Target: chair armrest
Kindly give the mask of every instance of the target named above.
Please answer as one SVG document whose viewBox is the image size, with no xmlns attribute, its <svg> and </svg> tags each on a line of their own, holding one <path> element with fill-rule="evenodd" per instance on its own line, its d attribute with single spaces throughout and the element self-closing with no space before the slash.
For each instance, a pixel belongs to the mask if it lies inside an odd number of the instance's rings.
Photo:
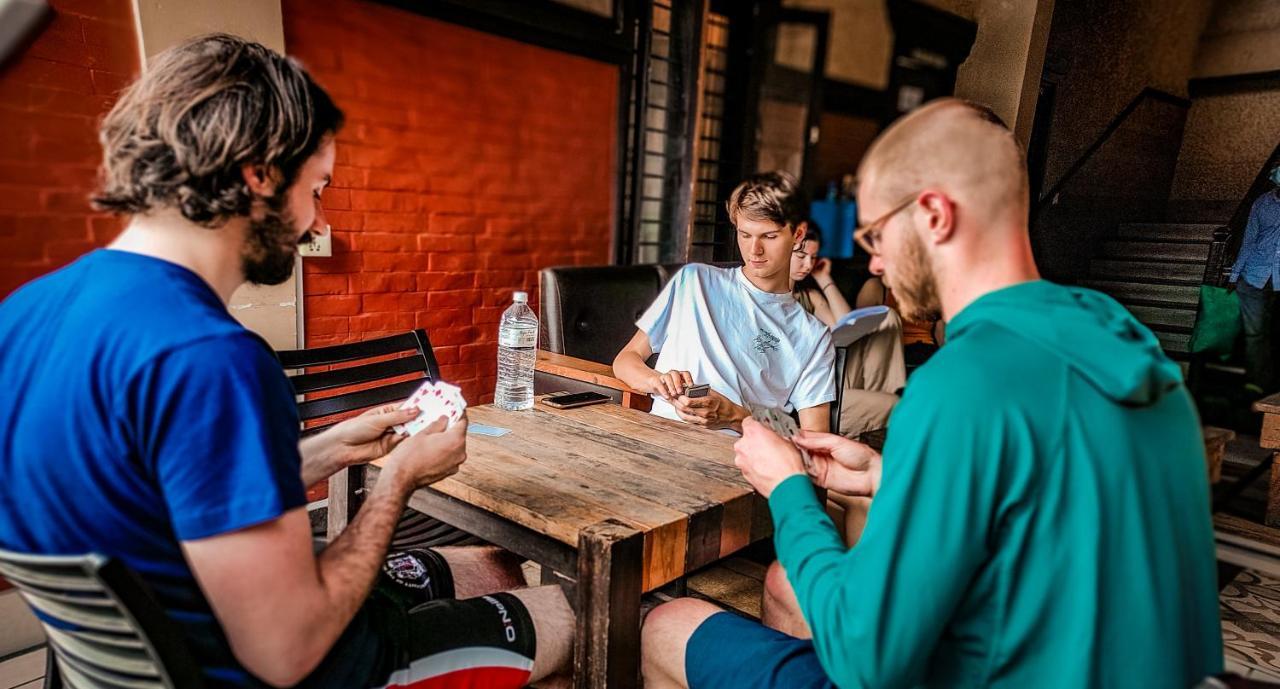
<svg viewBox="0 0 1280 689">
<path fill-rule="evenodd" d="M 583 382 L 602 387 L 620 391 L 622 395 L 622 406 L 647 412 L 651 407 L 651 401 L 648 394 L 633 389 L 614 375 L 611 367 L 605 364 L 538 349 L 535 370 L 545 373 Z"/>
</svg>

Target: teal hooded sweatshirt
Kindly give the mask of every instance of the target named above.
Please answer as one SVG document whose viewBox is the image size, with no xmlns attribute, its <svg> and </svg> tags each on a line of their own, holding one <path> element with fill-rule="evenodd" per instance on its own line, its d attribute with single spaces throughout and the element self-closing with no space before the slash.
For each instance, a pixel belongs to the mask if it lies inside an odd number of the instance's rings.
<svg viewBox="0 0 1280 689">
<path fill-rule="evenodd" d="M 823 668 L 839 687 L 1033 687 L 1037 689 L 1104 687 L 1187 688 L 1224 667 L 1206 465 L 1199 419 L 1176 364 L 1165 357 L 1155 337 L 1115 301 L 1099 293 L 1036 280 L 989 293 L 969 305 L 948 324 L 948 343 L 914 375 L 891 417 L 879 491 L 874 497 L 863 535 L 854 548 L 846 549 L 805 476 L 786 478 L 770 496 L 778 557 L 791 580 Z"/>
</svg>

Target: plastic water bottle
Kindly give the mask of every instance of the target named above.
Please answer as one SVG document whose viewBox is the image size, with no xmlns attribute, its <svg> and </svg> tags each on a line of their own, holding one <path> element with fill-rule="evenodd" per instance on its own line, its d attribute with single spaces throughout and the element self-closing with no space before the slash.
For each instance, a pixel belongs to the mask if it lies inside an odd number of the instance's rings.
<svg viewBox="0 0 1280 689">
<path fill-rule="evenodd" d="M 515 411 L 531 409 L 534 403 L 534 375 L 539 327 L 539 320 L 528 305 L 528 293 L 518 291 L 513 294 L 513 303 L 502 315 L 499 328 L 498 371 L 494 405 L 502 409 Z"/>
</svg>

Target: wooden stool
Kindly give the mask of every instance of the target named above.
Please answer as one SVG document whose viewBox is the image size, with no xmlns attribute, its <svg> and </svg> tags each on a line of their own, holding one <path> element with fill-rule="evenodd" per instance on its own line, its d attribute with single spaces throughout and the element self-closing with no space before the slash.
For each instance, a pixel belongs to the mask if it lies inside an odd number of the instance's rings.
<svg viewBox="0 0 1280 689">
<path fill-rule="evenodd" d="M 1231 430 L 1208 426 L 1204 426 L 1203 434 L 1210 485 L 1220 482 L 1222 463 L 1225 455 L 1227 443 L 1235 438 L 1235 433 Z"/>
<path fill-rule="evenodd" d="M 1280 450 L 1280 392 L 1259 400 L 1253 406 L 1253 410 L 1263 414 L 1263 421 L 1259 444 L 1263 449 Z M 1280 460 L 1280 452 L 1273 457 L 1266 512 L 1264 522 L 1267 526 L 1280 526 L 1280 473 L 1275 460 Z"/>
</svg>

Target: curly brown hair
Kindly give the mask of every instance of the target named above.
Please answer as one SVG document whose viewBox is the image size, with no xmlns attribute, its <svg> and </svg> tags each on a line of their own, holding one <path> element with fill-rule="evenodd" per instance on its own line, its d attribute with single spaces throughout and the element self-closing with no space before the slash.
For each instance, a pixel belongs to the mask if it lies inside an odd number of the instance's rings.
<svg viewBox="0 0 1280 689">
<path fill-rule="evenodd" d="M 756 174 L 744 180 L 734 189 L 726 203 L 726 208 L 731 222 L 736 225 L 740 216 L 751 220 L 772 222 L 780 226 L 794 230 L 805 217 L 805 204 L 794 177 L 782 170 Z"/>
<path fill-rule="evenodd" d="M 241 173 L 245 164 L 264 167 L 276 182 L 277 196 L 290 187 L 303 163 L 318 150 L 323 140 L 340 130 L 345 116 L 326 93 L 297 62 L 256 43 L 227 34 L 211 34 L 189 40 L 156 56 L 143 76 L 131 85 L 103 120 L 99 135 L 104 152 L 100 188 L 92 199 L 97 208 L 123 214 L 144 213 L 157 208 L 177 208 L 187 220 L 213 228 L 233 217 L 248 215 L 254 198 Z"/>
</svg>

